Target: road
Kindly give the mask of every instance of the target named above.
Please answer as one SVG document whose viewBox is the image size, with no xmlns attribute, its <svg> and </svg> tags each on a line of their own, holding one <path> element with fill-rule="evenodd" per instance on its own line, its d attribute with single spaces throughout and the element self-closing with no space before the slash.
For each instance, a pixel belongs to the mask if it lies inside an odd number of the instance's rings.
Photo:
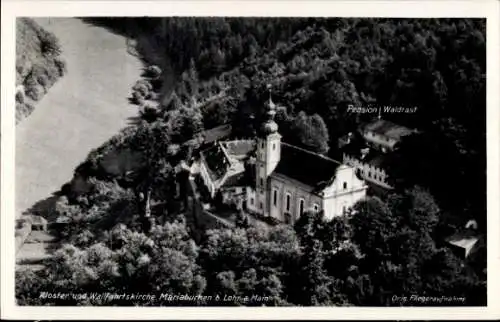
<svg viewBox="0 0 500 322">
<path fill-rule="evenodd" d="M 38 201 L 48 198 L 72 178 L 75 167 L 83 161 L 91 150 L 98 147 L 128 124 L 128 119 L 137 115 L 137 108 L 129 104 L 127 99 L 133 85 L 140 77 L 142 65 L 138 58 L 127 53 L 126 39 L 103 28 L 88 24 L 76 18 L 35 18 L 41 26 L 54 33 L 60 42 L 67 65 L 68 73 L 56 83 L 36 106 L 33 113 L 16 126 L 16 218 Z"/>
</svg>

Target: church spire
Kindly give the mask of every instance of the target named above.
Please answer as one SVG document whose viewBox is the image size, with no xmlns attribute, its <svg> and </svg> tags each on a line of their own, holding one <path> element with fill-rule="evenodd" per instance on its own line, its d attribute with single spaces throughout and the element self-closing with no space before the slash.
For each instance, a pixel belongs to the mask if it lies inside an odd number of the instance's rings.
<svg viewBox="0 0 500 322">
<path fill-rule="evenodd" d="M 272 95 L 271 86 L 270 83 L 267 87 L 269 94 L 269 98 L 267 102 L 265 103 L 266 115 L 266 120 L 262 125 L 261 129 L 263 135 L 267 135 L 275 133 L 278 131 L 278 126 L 274 120 L 274 119 L 276 112 L 276 107 L 273 101 L 272 100 Z"/>
</svg>

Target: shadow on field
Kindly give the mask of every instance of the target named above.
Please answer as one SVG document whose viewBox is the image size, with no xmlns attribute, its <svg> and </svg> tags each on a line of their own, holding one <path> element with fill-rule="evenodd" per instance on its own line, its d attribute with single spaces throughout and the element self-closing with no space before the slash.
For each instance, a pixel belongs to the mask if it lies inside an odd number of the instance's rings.
<svg viewBox="0 0 500 322">
<path fill-rule="evenodd" d="M 57 215 L 54 210 L 55 210 L 55 206 L 57 201 L 62 194 L 61 190 L 52 193 L 50 197 L 37 202 L 28 209 L 23 212 L 23 215 L 36 215 L 40 216 L 44 218 L 49 222 L 53 222 L 57 219 Z"/>
<path fill-rule="evenodd" d="M 98 27 L 104 28 L 110 32 L 122 36 L 128 37 L 134 35 L 135 31 L 135 22 L 132 20 L 136 18 L 124 17 L 81 17 L 77 19 L 79 19 L 86 24 Z"/>
<path fill-rule="evenodd" d="M 139 125 L 143 122 L 143 118 L 140 116 L 132 116 L 134 117 L 130 117 L 126 120 L 128 120 L 128 125 L 135 125 L 135 126 Z"/>
</svg>

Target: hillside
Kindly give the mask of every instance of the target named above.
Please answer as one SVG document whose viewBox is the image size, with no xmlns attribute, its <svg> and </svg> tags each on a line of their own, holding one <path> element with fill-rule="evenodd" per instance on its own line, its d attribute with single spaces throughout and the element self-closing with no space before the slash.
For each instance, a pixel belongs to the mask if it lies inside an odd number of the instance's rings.
<svg viewBox="0 0 500 322">
<path fill-rule="evenodd" d="M 66 65 L 61 56 L 61 49 L 57 38 L 51 33 L 45 30 L 34 21 L 28 18 L 18 18 L 16 22 L 16 123 L 31 114 L 37 101 L 39 101 L 56 81 L 66 73 Z"/>
<path fill-rule="evenodd" d="M 478 19 L 302 19 L 253 18 L 247 19 L 225 18 L 218 19 L 202 18 L 160 18 L 154 19 L 114 19 L 101 23 L 133 29 L 139 50 L 146 60 L 164 67 L 160 58 L 169 65 L 168 79 L 176 78 L 173 86 L 164 87 L 159 94 L 161 105 L 167 110 L 173 106 L 195 106 L 202 116 L 205 129 L 233 122 L 236 136 L 250 136 L 258 122 L 267 85 L 272 85 L 273 100 L 282 107 L 278 117 L 281 132 L 285 140 L 339 158 L 338 139 L 357 128 L 361 123 L 372 119 L 376 115 L 350 113 L 347 106 L 384 106 L 413 108 L 417 113 L 385 113 L 382 117 L 396 123 L 420 130 L 421 135 L 400 150 L 406 155 L 396 155 L 391 174 L 402 188 L 417 184 L 428 188 L 447 213 L 453 213 L 460 223 L 474 217 L 485 228 L 486 147 L 485 56 L 485 21 Z M 461 188 L 463 181 L 480 188 L 469 191 Z M 313 118 L 319 126 L 317 131 L 306 131 Z"/>
<path fill-rule="evenodd" d="M 145 69 L 143 76 L 133 87 L 131 100 L 140 106 L 141 118 L 87 155 L 48 213 L 67 222 L 54 231 L 62 245 L 47 262 L 46 271 L 20 273 L 15 281 L 18 304 L 151 305 L 221 305 L 218 301 L 126 301 L 119 298 L 108 302 L 97 299 L 43 300 L 37 296 L 39 290 L 132 293 L 162 293 L 222 296 L 229 294 L 243 298 L 255 294 L 272 300 L 268 302 L 226 302 L 222 305 L 338 305 L 382 306 L 423 305 L 394 301 L 394 294 L 425 294 L 436 299 L 453 298 L 463 302 L 424 303 L 428 305 L 486 305 L 486 273 L 484 252 L 478 260 L 479 269 L 453 254 L 441 241 L 447 228 L 453 230 L 470 217 L 477 218 L 482 230 L 485 226 L 485 85 L 485 21 L 469 19 L 392 19 L 130 18 L 84 19 L 88 22 L 127 35 L 144 61 L 158 67 Z M 266 228 L 240 219 L 234 227 L 195 232 L 183 176 L 183 166 L 196 158 L 205 129 L 230 122 L 234 137 L 253 136 L 260 121 L 268 84 L 279 109 L 277 119 L 283 140 L 338 158 L 338 139 L 374 116 L 348 113 L 348 106 L 378 105 L 416 106 L 419 113 L 384 115 L 386 119 L 421 130 L 419 136 L 401 146 L 393 175 L 401 180 L 395 190 L 383 198 L 371 196 L 354 205 L 355 216 L 340 216 L 326 222 L 321 212 L 305 212 L 293 226 L 279 225 Z M 478 189 L 463 189 L 464 181 L 475 185 Z"/>
</svg>

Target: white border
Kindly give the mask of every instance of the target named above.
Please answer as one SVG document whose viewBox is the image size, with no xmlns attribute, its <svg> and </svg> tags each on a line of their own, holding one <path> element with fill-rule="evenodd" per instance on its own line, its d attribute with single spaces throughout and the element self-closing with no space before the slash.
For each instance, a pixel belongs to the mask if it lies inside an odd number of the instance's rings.
<svg viewBox="0 0 500 322">
<path fill-rule="evenodd" d="M 499 2 L 494 0 L 488 1 L 337 1 L 206 1 L 178 1 L 174 2 L 142 1 L 2 1 L 1 24 L 2 60 L 1 105 L 2 110 L 1 127 L 1 250 L 2 258 L 1 281 L 1 317 L 7 319 L 143 319 L 333 319 L 474 319 L 478 318 L 487 319 L 500 318 L 499 308 L 493 304 L 499 302 L 499 245 L 500 211 L 498 199 L 500 178 L 499 165 L 499 123 L 500 118 L 499 109 Z M 488 308 L 332 308 L 192 308 L 64 307 L 17 307 L 14 301 L 14 183 L 15 123 L 14 118 L 15 68 L 15 16 L 113 16 L 125 16 L 322 16 L 349 17 L 487 17 L 487 105 L 488 237 Z M 465 185 L 463 189 L 475 189 Z"/>
</svg>

